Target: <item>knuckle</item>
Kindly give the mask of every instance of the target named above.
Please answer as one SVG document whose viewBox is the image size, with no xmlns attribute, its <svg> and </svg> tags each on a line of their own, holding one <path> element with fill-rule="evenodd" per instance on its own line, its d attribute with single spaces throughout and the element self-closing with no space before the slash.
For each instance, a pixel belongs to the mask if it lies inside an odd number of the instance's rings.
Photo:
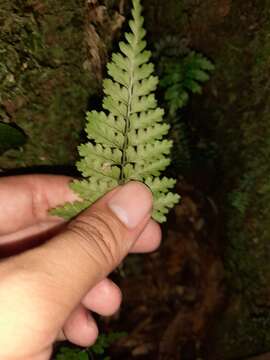
<svg viewBox="0 0 270 360">
<path fill-rule="evenodd" d="M 37 221 L 41 221 L 45 219 L 47 215 L 47 210 L 49 207 L 48 200 L 45 194 L 41 192 L 37 191 L 33 191 L 32 194 L 32 210 L 33 218 L 37 220 Z"/>
<path fill-rule="evenodd" d="M 117 266 L 121 260 L 123 251 L 121 247 L 123 234 L 119 225 L 113 218 L 106 214 L 96 211 L 89 216 L 82 215 L 71 222 L 68 226 L 68 230 L 73 232 L 76 236 L 78 244 L 83 248 L 83 250 L 91 259 L 100 264 L 104 264 L 104 260 L 109 266 L 113 267 Z"/>
</svg>

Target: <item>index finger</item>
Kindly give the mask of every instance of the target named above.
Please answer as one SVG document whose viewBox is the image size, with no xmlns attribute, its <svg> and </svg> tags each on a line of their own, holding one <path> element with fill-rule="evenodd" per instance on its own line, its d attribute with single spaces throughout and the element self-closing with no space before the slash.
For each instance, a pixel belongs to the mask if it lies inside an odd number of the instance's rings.
<svg viewBox="0 0 270 360">
<path fill-rule="evenodd" d="M 0 236 L 12 233 L 26 228 L 30 226 L 44 222 L 61 222 L 61 219 L 57 219 L 49 214 L 48 210 L 59 205 L 79 199 L 77 195 L 69 188 L 68 183 L 73 179 L 67 176 L 49 175 L 20 175 L 0 178 Z"/>
</svg>

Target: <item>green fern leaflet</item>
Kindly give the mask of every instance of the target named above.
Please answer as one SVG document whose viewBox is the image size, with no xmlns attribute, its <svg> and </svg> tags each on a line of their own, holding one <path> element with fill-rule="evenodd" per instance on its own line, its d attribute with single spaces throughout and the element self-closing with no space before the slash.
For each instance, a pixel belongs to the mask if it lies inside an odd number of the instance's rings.
<svg viewBox="0 0 270 360">
<path fill-rule="evenodd" d="M 170 111 L 170 115 L 174 116 L 178 110 L 184 107 L 188 103 L 190 93 L 195 94 L 202 94 L 202 84 L 209 80 L 210 74 L 215 68 L 211 61 L 201 54 L 191 51 L 180 62 L 179 60 L 167 61 L 164 67 L 164 73 L 159 84 L 165 89 L 165 99 L 168 103 Z"/>
<path fill-rule="evenodd" d="M 153 75 L 154 67 L 150 62 L 151 52 L 146 50 L 146 43 L 144 39 L 146 32 L 143 27 L 144 20 L 141 14 L 142 8 L 139 0 L 133 0 L 133 8 L 132 12 L 133 18 L 129 23 L 131 32 L 125 34 L 126 42 L 119 42 L 120 52 L 113 54 L 112 60 L 107 67 L 110 78 L 104 80 L 103 86 L 105 96 L 103 102 L 103 112 L 92 111 L 87 114 L 87 120 L 86 131 L 89 142 L 78 147 L 81 158 L 77 165 L 85 180 L 77 180 L 71 183 L 71 187 L 84 201 L 78 201 L 53 210 L 53 214 L 69 219 L 77 214 L 106 193 L 118 185 L 133 180 L 141 181 L 148 185 L 152 191 L 154 199 L 153 218 L 159 222 L 164 222 L 169 209 L 179 201 L 179 196 L 169 191 L 175 184 L 175 180 L 164 177 L 160 178 L 160 174 L 170 163 L 169 155 L 173 142 L 162 138 L 168 133 L 169 125 L 162 122 L 164 110 L 158 107 L 154 92 L 158 84 L 158 78 Z"/>
</svg>

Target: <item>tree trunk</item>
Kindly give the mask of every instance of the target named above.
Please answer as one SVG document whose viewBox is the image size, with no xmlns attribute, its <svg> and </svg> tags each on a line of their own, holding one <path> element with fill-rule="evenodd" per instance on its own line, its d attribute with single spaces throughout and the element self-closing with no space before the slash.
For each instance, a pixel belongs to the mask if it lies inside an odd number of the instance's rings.
<svg viewBox="0 0 270 360">
<path fill-rule="evenodd" d="M 13 122 L 20 126 L 28 136 L 27 145 L 20 151 L 10 151 L 0 158 L 0 168 L 10 168 L 26 166 L 45 165 L 73 164 L 77 154 L 76 148 L 79 142 L 89 98 L 100 89 L 102 73 L 108 52 L 111 48 L 113 40 L 118 34 L 124 19 L 123 14 L 125 1 L 70 0 L 0 0 L 0 116 L 2 121 Z"/>
<path fill-rule="evenodd" d="M 154 43 L 170 33 L 179 37 L 179 45 L 184 38 L 190 47 L 200 51 L 210 57 L 216 65 L 215 74 L 206 89 L 203 97 L 194 99 L 188 112 L 193 125 L 210 141 L 216 143 L 219 155 L 215 177 L 210 183 L 217 186 L 211 189 L 218 202 L 224 225 L 224 257 L 229 295 L 225 313 L 217 319 L 210 341 L 208 359 L 243 359 L 248 356 L 270 351 L 270 233 L 269 229 L 270 217 L 270 84 L 269 76 L 270 66 L 269 58 L 270 54 L 269 36 L 270 32 L 270 0 L 246 1 L 217 0 L 177 1 L 148 0 L 145 4 L 147 19 Z"/>
</svg>

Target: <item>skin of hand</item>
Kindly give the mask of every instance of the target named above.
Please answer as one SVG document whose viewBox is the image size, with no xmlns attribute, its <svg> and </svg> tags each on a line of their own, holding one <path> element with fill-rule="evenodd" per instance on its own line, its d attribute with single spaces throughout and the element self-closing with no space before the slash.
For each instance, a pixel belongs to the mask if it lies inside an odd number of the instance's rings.
<svg viewBox="0 0 270 360">
<path fill-rule="evenodd" d="M 72 221 L 68 223 L 47 213 L 49 209 L 69 201 L 75 201 L 77 197 L 69 188 L 68 184 L 71 179 L 65 176 L 43 175 L 27 175 L 21 176 L 4 177 L 0 179 L 0 315 L 0 360 L 48 360 L 52 354 L 53 343 L 57 340 L 67 340 L 82 346 L 88 346 L 94 343 L 98 334 L 98 330 L 90 311 L 103 315 L 110 315 L 119 308 L 121 300 L 121 293 L 118 287 L 106 276 L 115 269 L 129 252 L 149 252 L 158 248 L 161 238 L 161 233 L 158 224 L 151 220 L 152 196 L 148 188 L 141 183 L 133 182 L 118 187 L 103 197 Z"/>
</svg>

